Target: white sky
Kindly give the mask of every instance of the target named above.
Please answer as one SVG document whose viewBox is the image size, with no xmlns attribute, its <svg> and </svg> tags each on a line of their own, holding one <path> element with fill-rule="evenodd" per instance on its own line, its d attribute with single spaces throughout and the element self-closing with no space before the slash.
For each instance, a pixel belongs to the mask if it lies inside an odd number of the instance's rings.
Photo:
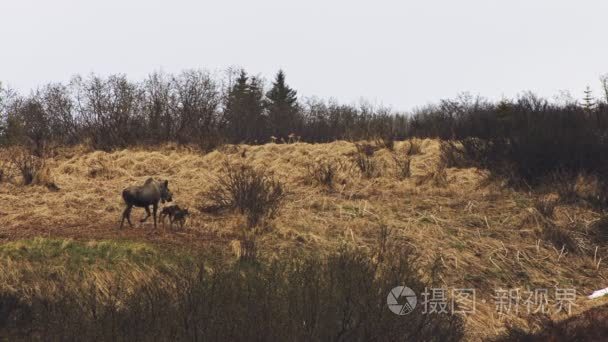
<svg viewBox="0 0 608 342">
<path fill-rule="evenodd" d="M 76 73 L 124 73 L 134 80 L 141 80 L 151 71 L 177 72 L 190 68 L 223 69 L 230 66 L 242 66 L 249 72 L 270 79 L 279 68 L 286 70 L 287 80 L 303 96 L 333 97 L 350 104 L 362 98 L 400 110 L 408 109 L 467 91 L 491 98 L 512 97 L 525 89 L 549 97 L 568 89 L 578 99 L 587 84 L 591 85 L 599 97 L 599 74 L 608 73 L 608 0 L 407 0 L 396 1 L 316 0 L 239 0 L 211 1 L 111 0 L 97 1 L 75 0 L 0 0 L 0 80 L 24 92 L 50 81 L 66 81 Z"/>
</svg>

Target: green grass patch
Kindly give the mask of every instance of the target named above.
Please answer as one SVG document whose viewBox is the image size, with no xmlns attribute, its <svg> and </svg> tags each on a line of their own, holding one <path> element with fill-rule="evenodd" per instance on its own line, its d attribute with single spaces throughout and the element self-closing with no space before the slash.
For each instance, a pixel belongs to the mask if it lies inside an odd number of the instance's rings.
<svg viewBox="0 0 608 342">
<path fill-rule="evenodd" d="M 15 261 L 26 261 L 30 262 L 79 267 L 90 265 L 101 266 L 111 266 L 128 263 L 139 265 L 159 266 L 176 263 L 192 259 L 189 255 L 166 250 L 162 250 L 148 244 L 139 242 L 105 240 L 97 241 L 77 241 L 70 239 L 54 239 L 38 237 L 30 240 L 22 240 L 0 244 L 0 258 L 4 259 L 8 258 Z"/>
</svg>

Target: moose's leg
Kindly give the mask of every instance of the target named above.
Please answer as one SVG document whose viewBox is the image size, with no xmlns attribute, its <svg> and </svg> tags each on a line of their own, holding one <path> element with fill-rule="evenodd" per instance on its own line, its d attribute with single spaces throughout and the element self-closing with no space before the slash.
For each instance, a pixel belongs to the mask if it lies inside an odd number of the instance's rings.
<svg viewBox="0 0 608 342">
<path fill-rule="evenodd" d="M 123 226 L 125 218 L 126 218 L 131 228 L 133 227 L 133 226 L 130 220 L 130 215 L 132 207 L 132 205 L 127 205 L 127 206 L 123 212 L 120 228 L 121 230 L 123 227 Z"/>
<path fill-rule="evenodd" d="M 153 206 L 153 211 L 154 225 L 155 230 L 157 227 L 157 215 L 158 203 L 154 203 Z"/>
<path fill-rule="evenodd" d="M 146 216 L 141 219 L 140 222 L 144 222 L 148 219 L 151 214 L 148 206 L 144 207 L 144 208 L 146 212 Z"/>
</svg>

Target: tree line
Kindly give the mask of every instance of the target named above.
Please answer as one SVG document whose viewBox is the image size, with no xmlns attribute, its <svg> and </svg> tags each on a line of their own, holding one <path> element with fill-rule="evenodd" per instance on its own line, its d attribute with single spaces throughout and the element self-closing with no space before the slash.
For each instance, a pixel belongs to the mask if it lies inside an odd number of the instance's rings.
<svg viewBox="0 0 608 342">
<path fill-rule="evenodd" d="M 218 78 L 204 70 L 188 70 L 175 75 L 156 71 L 140 82 L 133 82 L 123 75 L 75 77 L 68 83 L 51 83 L 24 95 L 7 88 L 0 88 L 0 145 L 26 144 L 38 154 L 53 145 L 70 145 L 85 142 L 98 149 L 108 150 L 135 145 L 147 145 L 174 142 L 182 144 L 196 144 L 207 150 L 223 143 L 239 143 L 258 144 L 274 141 L 300 140 L 310 142 L 325 142 L 340 139 L 368 139 L 388 132 L 392 135 L 405 136 L 407 121 L 404 116 L 385 108 L 364 104 L 358 106 L 340 104 L 333 100 L 326 101 L 314 98 L 299 99 L 297 92 L 286 83 L 285 72 L 279 71 L 270 86 L 266 87 L 262 79 L 243 70 L 229 71 L 225 77 Z"/>
<path fill-rule="evenodd" d="M 226 143 L 257 144 L 298 140 L 309 142 L 327 142 L 335 140 L 376 140 L 391 148 L 394 140 L 416 137 L 437 138 L 459 142 L 467 158 L 478 166 L 489 169 L 495 173 L 532 184 L 558 171 L 571 177 L 582 172 L 597 175 L 604 180 L 608 191 L 608 149 L 608 75 L 601 78 L 602 94 L 596 98 L 588 88 L 580 101 L 566 95 L 552 102 L 528 92 L 515 98 L 493 101 L 465 94 L 416 109 L 409 113 L 396 113 L 386 108 L 363 104 L 358 106 L 341 104 L 335 101 L 299 97 L 296 91 L 288 85 L 283 70 L 277 73 L 271 84 L 266 85 L 262 79 L 243 70 L 231 70 L 223 77 L 216 77 L 204 70 L 188 70 L 175 75 L 156 71 L 140 82 L 132 82 L 124 75 L 74 77 L 68 84 L 52 83 L 24 95 L 7 88 L 0 88 L 0 145 L 20 145 L 28 147 L 34 156 L 41 156 L 52 146 L 86 143 L 97 149 L 108 150 L 136 145 L 155 145 L 170 142 L 196 145 L 207 151 Z"/>
</svg>

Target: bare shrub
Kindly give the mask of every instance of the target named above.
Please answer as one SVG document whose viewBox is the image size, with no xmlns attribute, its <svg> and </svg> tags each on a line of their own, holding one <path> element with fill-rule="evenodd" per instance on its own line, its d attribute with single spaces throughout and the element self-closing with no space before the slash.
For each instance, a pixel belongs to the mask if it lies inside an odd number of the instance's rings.
<svg viewBox="0 0 608 342">
<path fill-rule="evenodd" d="M 411 176 L 411 161 L 410 157 L 406 154 L 399 154 L 395 153 L 391 156 L 395 164 L 395 168 L 396 172 L 395 173 L 398 179 L 402 180 Z"/>
<path fill-rule="evenodd" d="M 354 156 L 353 159 L 354 164 L 357 166 L 363 176 L 367 178 L 373 178 L 379 176 L 379 169 L 377 164 L 373 157 L 375 151 L 375 147 L 371 145 L 367 144 L 356 144 L 357 152 Z"/>
<path fill-rule="evenodd" d="M 556 224 L 550 220 L 543 218 L 542 221 L 542 237 L 553 244 L 555 248 L 559 249 L 563 249 L 564 251 L 575 252 L 579 251 L 579 246 L 573 233 L 567 229 Z"/>
<path fill-rule="evenodd" d="M 336 178 L 337 172 L 337 168 L 332 162 L 328 161 L 323 161 L 318 163 L 314 164 L 308 166 L 308 177 L 318 184 L 326 187 L 329 189 L 333 189 Z"/>
<path fill-rule="evenodd" d="M 35 180 L 39 180 L 38 173 L 43 170 L 45 163 L 44 158 L 38 157 L 29 152 L 27 149 L 20 147 L 12 147 L 8 153 L 8 157 L 10 162 L 15 169 L 18 170 L 23 180 L 23 185 L 33 185 Z"/>
<path fill-rule="evenodd" d="M 457 144 L 451 141 L 442 141 L 440 144 L 440 155 L 441 161 L 447 166 L 445 167 L 465 168 L 473 166 L 471 162 L 467 157 L 464 149 L 462 145 Z"/>
<path fill-rule="evenodd" d="M 422 149 L 420 141 L 417 139 L 410 139 L 407 143 L 406 150 L 406 154 L 410 156 L 415 155 L 422 154 Z"/>
<path fill-rule="evenodd" d="M 579 196 L 578 196 L 576 187 L 577 183 L 577 176 L 571 173 L 562 170 L 558 170 L 551 173 L 548 177 L 546 185 L 548 188 L 552 188 L 556 191 L 559 196 L 560 202 L 567 204 L 570 204 L 576 202 Z"/>
<path fill-rule="evenodd" d="M 375 247 L 374 256 L 374 261 L 380 264 L 384 262 L 386 253 L 389 246 L 390 239 L 389 238 L 393 230 L 385 224 L 381 223 L 379 231 L 378 242 L 377 246 Z"/>
<path fill-rule="evenodd" d="M 603 216 L 598 220 L 593 223 L 591 227 L 594 234 L 594 240 L 598 243 L 605 244 L 608 240 L 608 214 L 603 214 Z"/>
<path fill-rule="evenodd" d="M 236 263 L 213 259 L 198 263 L 190 259 L 182 261 L 175 267 L 126 268 L 127 272 L 111 276 L 111 282 L 102 281 L 94 272 L 70 272 L 34 262 L 25 267 L 8 267 L 9 262 L 0 260 L 4 269 L 12 271 L 0 273 L 0 319 L 3 335 L 19 340 L 175 340 L 179 341 L 224 339 L 234 341 L 255 340 L 294 340 L 298 341 L 363 340 L 370 336 L 381 341 L 460 341 L 464 335 L 464 319 L 459 315 L 425 315 L 421 304 L 403 321 L 388 311 L 385 298 L 396 284 L 405 284 L 418 294 L 434 284 L 424 281 L 419 275 L 422 264 L 411 249 L 402 247 L 387 251 L 389 256 L 379 263 L 361 251 L 344 248 L 324 258 L 315 255 L 286 257 L 252 263 Z M 272 319 L 252 319 L 252 317 L 268 317 Z"/>
<path fill-rule="evenodd" d="M 212 208 L 216 210 L 227 209 L 233 209 L 246 216 L 248 228 L 253 228 L 263 219 L 267 218 L 272 219 L 278 211 L 285 197 L 285 193 L 283 184 L 270 175 L 260 170 L 255 170 L 251 166 L 243 165 L 237 165 L 226 163 L 223 167 L 221 176 L 217 178 L 216 183 L 205 195 L 205 196 L 211 204 L 205 208 Z"/>
<path fill-rule="evenodd" d="M 380 146 L 389 150 L 390 151 L 394 151 L 395 142 L 395 138 L 393 134 L 389 132 L 389 133 L 376 137 L 375 141 L 377 146 Z"/>
<path fill-rule="evenodd" d="M 4 182 L 7 177 L 8 179 L 8 166 L 7 164 L 4 160 L 0 159 L 0 183 Z"/>
<path fill-rule="evenodd" d="M 543 215 L 545 217 L 550 218 L 554 216 L 554 212 L 555 208 L 558 203 L 557 199 L 551 196 L 543 196 L 535 200 L 534 205 L 537 211 Z"/>
</svg>

